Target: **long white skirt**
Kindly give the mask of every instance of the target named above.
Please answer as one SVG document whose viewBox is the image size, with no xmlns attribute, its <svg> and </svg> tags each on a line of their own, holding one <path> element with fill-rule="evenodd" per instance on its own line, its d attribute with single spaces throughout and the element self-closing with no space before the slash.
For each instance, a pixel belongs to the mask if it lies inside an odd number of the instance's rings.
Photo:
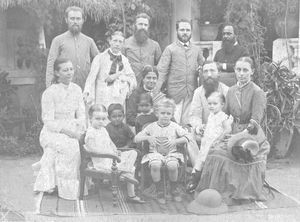
<svg viewBox="0 0 300 222">
<path fill-rule="evenodd" d="M 57 186 L 58 190 L 58 195 L 65 199 L 73 200 L 78 199 L 79 193 L 79 175 L 80 157 L 80 153 L 79 144 L 77 140 L 60 133 L 54 133 L 48 131 L 44 128 L 41 133 L 40 137 L 40 141 L 41 145 L 44 149 L 44 153 L 40 161 L 41 167 L 38 173 L 34 186 L 34 191 L 38 191 L 43 192 L 51 190 Z"/>
</svg>

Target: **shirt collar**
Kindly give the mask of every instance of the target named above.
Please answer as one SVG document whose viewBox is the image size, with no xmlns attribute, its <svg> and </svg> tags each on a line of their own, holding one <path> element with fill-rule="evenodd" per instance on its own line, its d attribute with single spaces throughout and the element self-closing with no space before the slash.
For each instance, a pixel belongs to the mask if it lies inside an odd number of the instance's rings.
<svg viewBox="0 0 300 222">
<path fill-rule="evenodd" d="M 251 81 L 250 79 L 249 81 L 243 84 L 242 84 L 239 82 L 237 82 L 237 85 L 239 89 L 241 89 L 248 85 Z"/>
<path fill-rule="evenodd" d="M 179 40 L 178 40 L 181 45 L 185 47 L 185 44 L 188 48 L 190 44 L 190 41 L 189 41 L 185 43 L 184 43 Z"/>
</svg>

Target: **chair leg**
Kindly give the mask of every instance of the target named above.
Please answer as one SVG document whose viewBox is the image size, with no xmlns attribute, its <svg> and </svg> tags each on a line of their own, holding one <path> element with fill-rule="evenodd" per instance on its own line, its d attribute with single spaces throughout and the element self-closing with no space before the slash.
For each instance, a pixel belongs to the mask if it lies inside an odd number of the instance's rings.
<svg viewBox="0 0 300 222">
<path fill-rule="evenodd" d="M 164 195 L 165 200 L 167 197 L 167 188 L 166 173 L 167 169 L 166 165 L 163 165 L 162 168 L 162 173 L 163 187 L 164 191 L 163 189 Z"/>
<path fill-rule="evenodd" d="M 117 165 L 115 159 L 112 164 L 112 168 L 111 166 L 112 172 L 112 192 L 113 206 L 116 207 L 117 205 L 117 196 L 119 180 L 118 170 Z"/>
<path fill-rule="evenodd" d="M 79 177 L 81 178 L 80 181 L 80 192 L 79 199 L 82 200 L 83 200 L 84 192 L 85 184 L 86 176 L 82 175 Z M 83 174 L 82 172 L 81 174 Z"/>
</svg>

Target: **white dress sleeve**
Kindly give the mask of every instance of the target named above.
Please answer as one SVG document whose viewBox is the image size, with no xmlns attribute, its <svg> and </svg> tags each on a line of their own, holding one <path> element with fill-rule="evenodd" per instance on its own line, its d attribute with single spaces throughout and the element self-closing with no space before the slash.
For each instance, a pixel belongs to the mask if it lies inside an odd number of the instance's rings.
<svg viewBox="0 0 300 222">
<path fill-rule="evenodd" d="M 55 120 L 55 112 L 54 95 L 55 91 L 50 87 L 43 93 L 42 98 L 41 104 L 42 108 L 42 119 L 45 127 L 50 131 L 59 133 L 63 127 L 63 125 L 60 120 Z"/>
</svg>

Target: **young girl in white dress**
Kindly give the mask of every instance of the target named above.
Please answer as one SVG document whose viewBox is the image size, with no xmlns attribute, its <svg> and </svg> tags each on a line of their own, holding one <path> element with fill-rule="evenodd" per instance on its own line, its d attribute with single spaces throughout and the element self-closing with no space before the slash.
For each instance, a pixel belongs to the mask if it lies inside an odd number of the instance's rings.
<svg viewBox="0 0 300 222">
<path fill-rule="evenodd" d="M 107 125 L 108 115 L 105 106 L 98 104 L 96 104 L 91 106 L 89 110 L 90 126 L 87 130 L 85 138 L 85 144 L 88 151 L 99 153 L 108 153 L 115 154 L 120 156 L 121 162 L 117 164 L 118 170 L 121 171 L 121 178 L 123 177 L 127 181 L 128 200 L 132 202 L 139 203 L 143 203 L 145 202 L 135 195 L 134 186 L 133 182 L 138 183 L 134 177 L 135 169 L 134 163 L 135 163 L 137 156 L 137 152 L 134 150 L 120 152 L 115 145 L 111 139 L 105 127 L 106 123 Z M 111 173 L 112 159 L 106 158 L 96 158 L 92 158 L 93 166 L 97 170 L 109 173 Z"/>
<path fill-rule="evenodd" d="M 194 177 L 191 186 L 195 187 L 200 179 L 201 173 L 202 168 L 210 148 L 212 145 L 217 143 L 224 139 L 226 135 L 232 132 L 231 126 L 233 119 L 223 112 L 222 110 L 225 104 L 225 98 L 223 94 L 219 92 L 213 92 L 207 99 L 210 112 L 207 123 L 205 127 L 203 125 L 204 134 L 201 140 L 201 146 L 200 151 L 193 170 L 194 171 L 193 176 Z M 189 188 L 191 190 L 193 189 Z"/>
</svg>

